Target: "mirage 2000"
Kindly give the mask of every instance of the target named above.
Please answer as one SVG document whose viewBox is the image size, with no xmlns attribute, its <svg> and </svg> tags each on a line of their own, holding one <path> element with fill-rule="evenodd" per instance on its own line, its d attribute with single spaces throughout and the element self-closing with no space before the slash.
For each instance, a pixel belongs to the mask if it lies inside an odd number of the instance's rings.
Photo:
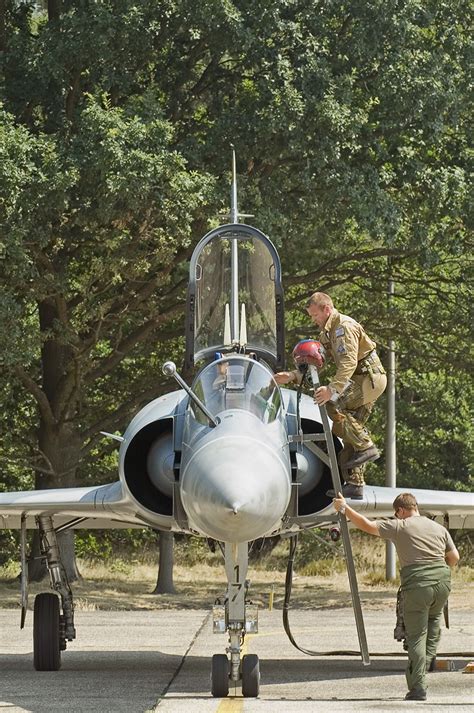
<svg viewBox="0 0 474 713">
<path fill-rule="evenodd" d="M 73 597 L 63 569 L 56 534 L 69 528 L 149 527 L 163 531 L 199 535 L 219 542 L 224 554 L 227 588 L 222 607 L 215 607 L 214 630 L 228 633 L 229 647 L 212 657 L 211 686 L 213 696 L 227 697 L 230 685 L 241 684 L 243 697 L 258 696 L 260 676 L 258 656 L 251 654 L 241 655 L 245 633 L 258 630 L 255 609 L 248 606 L 248 550 L 253 540 L 280 534 L 294 535 L 303 528 L 338 526 L 342 535 L 362 660 L 367 665 L 369 658 L 346 519 L 336 514 L 326 493 L 329 488 L 341 489 L 335 453 L 341 446 L 331 434 L 324 407 L 317 407 L 310 396 L 279 387 L 272 374 L 285 366 L 284 303 L 279 255 L 269 238 L 256 228 L 239 222 L 234 156 L 230 222 L 209 232 L 197 245 L 191 258 L 186 310 L 186 366 L 197 373 L 189 387 L 170 361 L 163 365 L 164 373 L 178 382 L 180 388 L 150 402 L 133 419 L 119 440 L 119 480 L 104 486 L 0 493 L 0 528 L 21 528 L 22 592 L 22 626 L 27 605 L 26 529 L 37 528 L 53 591 L 36 595 L 34 610 L 34 665 L 37 670 L 58 670 L 62 652 L 75 637 Z M 467 526 L 467 518 L 472 519 L 472 502 L 468 494 L 414 490 L 422 512 L 438 519 L 450 514 L 453 527 Z M 365 486 L 364 499 L 352 503 L 368 517 L 388 517 L 398 489 Z M 317 370 L 312 368 L 313 383 L 317 383 Z"/>
</svg>

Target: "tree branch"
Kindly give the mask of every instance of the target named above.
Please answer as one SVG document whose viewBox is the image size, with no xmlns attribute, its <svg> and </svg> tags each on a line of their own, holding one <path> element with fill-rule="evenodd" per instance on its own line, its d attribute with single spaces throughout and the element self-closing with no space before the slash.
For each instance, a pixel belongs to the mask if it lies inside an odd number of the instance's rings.
<svg viewBox="0 0 474 713">
<path fill-rule="evenodd" d="M 42 417 L 49 426 L 53 427 L 56 422 L 51 406 L 43 390 L 38 385 L 29 375 L 24 368 L 20 366 L 16 366 L 13 370 L 25 388 L 35 399 L 38 405 Z"/>
<path fill-rule="evenodd" d="M 154 319 L 152 319 L 142 325 L 129 335 L 123 339 L 110 355 L 103 360 L 96 368 L 88 372 L 88 381 L 91 382 L 106 375 L 121 362 L 125 355 L 129 353 L 137 343 L 144 341 L 152 331 L 156 329 L 166 319 L 182 310 L 182 305 L 178 304 L 168 310 L 165 315 L 161 314 Z"/>
</svg>

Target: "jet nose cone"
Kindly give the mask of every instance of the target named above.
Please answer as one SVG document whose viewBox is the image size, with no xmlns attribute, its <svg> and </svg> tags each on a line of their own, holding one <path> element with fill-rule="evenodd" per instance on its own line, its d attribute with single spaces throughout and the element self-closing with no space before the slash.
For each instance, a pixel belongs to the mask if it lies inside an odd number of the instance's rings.
<svg viewBox="0 0 474 713">
<path fill-rule="evenodd" d="M 205 446 L 190 459 L 182 476 L 182 501 L 191 525 L 207 536 L 222 541 L 242 542 L 252 540 L 264 535 L 276 528 L 288 505 L 290 494 L 290 473 L 283 460 L 272 450 L 261 443 L 241 438 L 226 438 Z"/>
</svg>

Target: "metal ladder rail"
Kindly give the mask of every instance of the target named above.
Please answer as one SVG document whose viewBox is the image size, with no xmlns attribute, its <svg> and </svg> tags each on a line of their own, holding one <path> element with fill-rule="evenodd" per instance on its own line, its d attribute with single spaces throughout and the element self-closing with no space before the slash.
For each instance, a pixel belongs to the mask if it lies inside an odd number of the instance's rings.
<svg viewBox="0 0 474 713">
<path fill-rule="evenodd" d="M 339 513 L 338 518 L 340 529 L 342 536 L 346 559 L 346 564 L 358 636 L 362 661 L 364 665 L 370 665 L 370 661 L 363 617 L 352 549 L 347 521 L 345 516 Z M 328 451 L 329 464 L 334 491 L 337 493 L 342 489 L 336 452 L 328 417 L 325 405 L 319 407 L 321 416 L 325 439 Z M 315 366 L 310 365 L 309 369 L 314 389 L 317 389 L 320 385 L 318 372 Z M 311 451 L 311 443 L 306 441 L 305 445 L 310 447 Z"/>
</svg>

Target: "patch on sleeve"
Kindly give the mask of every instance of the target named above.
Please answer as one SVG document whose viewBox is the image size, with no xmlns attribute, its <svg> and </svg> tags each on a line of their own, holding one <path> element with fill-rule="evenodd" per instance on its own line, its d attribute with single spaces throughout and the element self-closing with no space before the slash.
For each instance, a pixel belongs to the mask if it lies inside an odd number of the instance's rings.
<svg viewBox="0 0 474 713">
<path fill-rule="evenodd" d="M 338 337 L 344 336 L 344 328 L 345 327 L 341 326 L 337 328 L 335 332 L 335 336 Z"/>
<path fill-rule="evenodd" d="M 337 350 L 337 352 L 341 354 L 345 354 L 346 353 L 346 349 L 344 343 L 342 342 L 338 345 Z"/>
</svg>

